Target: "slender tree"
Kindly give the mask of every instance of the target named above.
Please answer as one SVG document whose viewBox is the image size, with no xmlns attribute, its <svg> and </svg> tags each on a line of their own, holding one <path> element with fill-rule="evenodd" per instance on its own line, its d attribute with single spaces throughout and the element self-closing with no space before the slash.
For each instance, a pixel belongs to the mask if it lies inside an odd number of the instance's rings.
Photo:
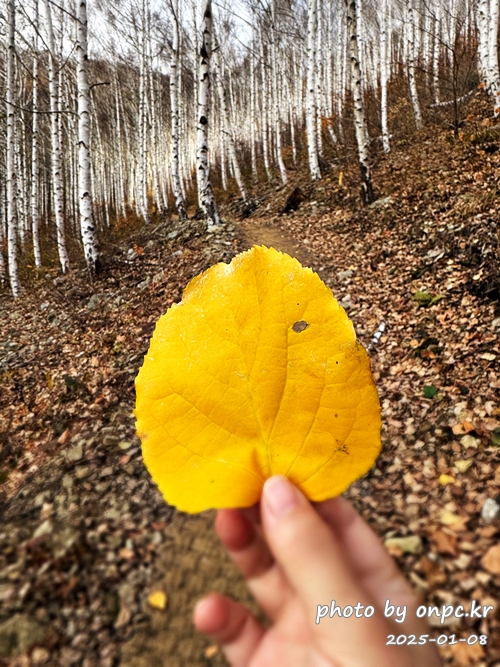
<svg viewBox="0 0 500 667">
<path fill-rule="evenodd" d="M 179 1 L 175 0 L 171 5 L 173 17 L 173 29 L 172 52 L 170 70 L 170 96 L 171 118 L 171 170 L 172 188 L 180 221 L 187 218 L 185 203 L 180 180 L 179 159 L 179 84 L 178 70 L 180 63 L 179 38 Z"/>
<path fill-rule="evenodd" d="M 212 51 L 213 27 L 211 0 L 205 0 L 203 8 L 202 29 L 202 37 L 199 50 L 198 110 L 197 121 L 197 166 L 199 201 L 207 219 L 207 224 L 209 231 L 219 224 L 219 215 L 212 189 L 209 172 L 208 155 L 209 148 L 208 133 L 210 93 L 210 63 Z"/>
<path fill-rule="evenodd" d="M 213 51 L 213 59 L 216 83 L 219 97 L 221 120 L 224 135 L 228 138 L 226 144 L 228 149 L 234 176 L 242 197 L 246 203 L 249 199 L 249 195 L 242 176 L 239 161 L 237 157 L 235 146 L 232 126 L 229 113 L 224 85 L 221 72 L 220 61 L 220 47 L 215 40 L 215 47 Z"/>
<path fill-rule="evenodd" d="M 38 71 L 38 42 L 39 20 L 39 7 L 38 0 L 35 0 L 35 9 L 33 45 L 33 63 L 32 103 L 33 107 L 32 128 L 31 182 L 31 213 L 32 235 L 35 265 L 38 269 L 42 266 L 39 233 L 40 219 L 39 196 L 39 138 L 38 95 L 39 88 Z"/>
<path fill-rule="evenodd" d="M 62 159 L 61 134 L 58 119 L 60 115 L 60 95 L 58 71 L 58 66 L 56 56 L 55 43 L 52 22 L 50 0 L 44 0 L 46 19 L 47 36 L 49 49 L 48 68 L 49 80 L 50 102 L 51 144 L 52 185 L 54 210 L 56 222 L 58 252 L 60 265 L 63 272 L 69 271 L 69 260 L 66 247 L 66 239 L 64 221 L 64 215 Z"/>
<path fill-rule="evenodd" d="M 357 28 L 358 24 L 356 0 L 346 0 L 347 20 L 347 29 L 349 44 L 351 91 L 353 95 L 355 132 L 358 148 L 358 154 L 361 176 L 362 199 L 365 204 L 371 204 L 375 198 L 372 182 L 369 152 L 370 140 L 368 132 L 362 90 L 362 76 L 359 59 Z"/>
<path fill-rule="evenodd" d="M 317 41 L 316 37 L 317 25 L 317 0 L 308 0 L 307 54 L 307 100 L 306 104 L 307 108 L 306 122 L 308 154 L 309 158 L 309 167 L 312 180 L 317 180 L 321 178 L 321 173 L 319 164 L 316 125 L 317 110 L 316 103 L 316 86 L 315 79 L 316 57 L 316 49 Z"/>
<path fill-rule="evenodd" d="M 15 20 L 16 12 L 14 0 L 9 0 L 7 7 L 8 13 L 7 21 L 8 25 L 8 41 L 6 70 L 6 105 L 7 127 L 6 165 L 7 169 L 6 187 L 7 193 L 7 225 L 8 259 L 10 286 L 14 298 L 19 297 L 21 291 L 18 274 L 17 247 L 16 189 L 15 148 L 15 139 L 14 135 L 15 115 L 14 91 L 15 79 Z"/>
<path fill-rule="evenodd" d="M 390 153 L 390 148 L 388 122 L 388 102 L 387 97 L 388 89 L 389 69 L 390 69 L 388 60 L 389 56 L 388 41 L 388 4 L 387 0 L 383 0 L 381 8 L 380 22 L 381 26 L 380 29 L 381 33 L 380 46 L 380 70 L 381 92 L 381 114 L 382 136 L 383 149 L 385 153 Z"/>
<path fill-rule="evenodd" d="M 77 42 L 76 46 L 77 64 L 78 110 L 78 171 L 80 228 L 86 262 L 91 273 L 95 274 L 98 257 L 98 247 L 96 233 L 92 218 L 92 202 L 90 188 L 91 183 L 90 172 L 90 118 L 89 114 L 90 104 L 90 92 L 88 80 L 87 13 L 86 0 L 77 0 Z"/>
</svg>

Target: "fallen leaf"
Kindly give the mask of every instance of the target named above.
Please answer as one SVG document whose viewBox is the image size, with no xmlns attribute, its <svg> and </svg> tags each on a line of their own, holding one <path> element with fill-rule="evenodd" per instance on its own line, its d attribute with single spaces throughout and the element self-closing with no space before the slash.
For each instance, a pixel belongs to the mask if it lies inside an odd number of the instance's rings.
<svg viewBox="0 0 500 667">
<path fill-rule="evenodd" d="M 453 667 L 471 667 L 478 665 L 478 661 L 484 656 L 484 651 L 482 646 L 478 643 L 472 644 L 470 645 L 465 642 L 457 642 L 457 643 L 449 647 L 449 652 L 453 657 Z"/>
<path fill-rule="evenodd" d="M 148 597 L 148 604 L 152 607 L 159 610 L 165 610 L 167 603 L 167 598 L 166 594 L 162 591 L 153 591 Z"/>
<path fill-rule="evenodd" d="M 129 560 L 133 558 L 135 554 L 134 550 L 124 547 L 119 550 L 119 557 L 126 560 Z"/>
<path fill-rule="evenodd" d="M 496 355 L 491 353 L 483 353 L 480 358 L 484 360 L 490 361 L 494 361 L 496 359 Z"/>
<path fill-rule="evenodd" d="M 472 436 L 472 435 L 469 434 L 462 437 L 460 441 L 462 446 L 467 449 L 468 447 L 476 448 L 478 447 L 480 443 L 479 439 Z"/>
<path fill-rule="evenodd" d="M 432 587 L 438 585 L 446 584 L 447 577 L 444 571 L 439 566 L 437 562 L 424 555 L 420 560 L 417 567 L 424 573 L 428 584 Z"/>
<path fill-rule="evenodd" d="M 219 651 L 219 647 L 216 645 L 212 645 L 205 648 L 204 652 L 204 656 L 206 659 L 210 659 L 218 655 Z"/>
<path fill-rule="evenodd" d="M 444 531 L 440 529 L 438 529 L 431 534 L 430 539 L 435 546 L 438 552 L 442 554 L 447 554 L 456 557 L 458 552 L 457 545 L 457 539 L 455 535 L 451 535 Z"/>
<path fill-rule="evenodd" d="M 440 521 L 442 524 L 450 526 L 460 521 L 462 517 L 454 513 L 449 510 L 443 509 L 440 516 Z"/>
<path fill-rule="evenodd" d="M 490 547 L 482 559 L 481 562 L 483 568 L 492 574 L 500 574 L 500 544 L 497 544 Z"/>
<path fill-rule="evenodd" d="M 455 482 L 455 478 L 449 475 L 443 474 L 441 474 L 439 478 L 439 484 L 443 486 L 456 483 Z"/>
<path fill-rule="evenodd" d="M 400 549 L 402 553 L 420 554 L 422 551 L 422 542 L 420 537 L 416 535 L 404 537 L 397 537 L 387 538 L 384 542 L 386 548 L 396 547 Z"/>
<path fill-rule="evenodd" d="M 46 383 L 49 390 L 52 390 L 54 386 L 54 380 L 52 374 L 49 372 L 47 372 L 45 377 L 46 379 Z"/>
<path fill-rule="evenodd" d="M 71 429 L 67 428 L 65 430 L 58 439 L 58 444 L 63 445 L 63 446 L 67 444 L 70 438 L 70 430 Z"/>
<path fill-rule="evenodd" d="M 467 459 L 469 460 L 459 460 L 455 461 L 453 465 L 456 467 L 459 472 L 463 474 L 466 473 L 473 464 L 473 460 L 471 459 Z"/>
<path fill-rule="evenodd" d="M 372 379 L 368 355 L 357 340 L 351 323 L 319 276 L 289 256 L 272 249 L 256 246 L 234 258 L 230 264 L 217 264 L 188 284 L 180 304 L 174 304 L 157 324 L 148 353 L 136 380 L 137 406 L 135 411 L 145 464 L 168 503 L 192 514 L 210 508 L 249 507 L 259 501 L 265 480 L 276 473 L 286 475 L 311 501 L 320 501 L 339 495 L 356 479 L 368 471 L 380 451 L 380 410 L 377 392 Z M 297 331 L 297 323 L 307 323 Z"/>
</svg>

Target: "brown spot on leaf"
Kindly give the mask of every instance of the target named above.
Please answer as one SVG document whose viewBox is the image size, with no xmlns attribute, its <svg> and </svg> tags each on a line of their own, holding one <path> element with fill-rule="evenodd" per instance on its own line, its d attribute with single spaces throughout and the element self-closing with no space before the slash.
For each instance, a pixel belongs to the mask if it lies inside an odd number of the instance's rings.
<svg viewBox="0 0 500 667">
<path fill-rule="evenodd" d="M 298 321 L 293 324 L 292 328 L 294 332 L 299 333 L 303 331 L 309 327 L 311 325 L 304 320 L 300 320 L 302 321 Z"/>
</svg>

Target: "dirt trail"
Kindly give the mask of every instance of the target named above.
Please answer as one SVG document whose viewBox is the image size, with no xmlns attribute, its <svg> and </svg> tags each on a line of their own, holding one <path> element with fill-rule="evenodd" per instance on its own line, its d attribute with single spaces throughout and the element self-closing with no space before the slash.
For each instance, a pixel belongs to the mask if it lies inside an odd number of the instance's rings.
<svg viewBox="0 0 500 667">
<path fill-rule="evenodd" d="M 236 230 L 242 242 L 247 249 L 255 245 L 265 245 L 286 253 L 296 258 L 305 266 L 311 266 L 312 262 L 312 256 L 305 247 L 294 239 L 292 235 L 288 234 L 282 230 L 263 224 L 261 220 L 257 219 L 250 219 L 244 223 L 237 226 Z"/>
<path fill-rule="evenodd" d="M 168 597 L 168 605 L 166 611 L 156 611 L 151 614 L 151 609 L 144 609 L 149 615 L 147 622 L 122 648 L 121 667 L 205 667 L 209 665 L 220 667 L 227 664 L 221 652 L 195 630 L 191 621 L 193 607 L 198 599 L 210 591 L 215 590 L 240 601 L 258 613 L 255 603 L 249 594 L 243 580 L 219 542 L 213 527 L 215 511 L 192 516 L 176 512 L 171 522 L 164 531 L 165 541 L 160 550 L 151 583 L 152 589 L 164 591 Z M 236 226 L 236 234 L 240 240 L 243 251 L 255 244 L 270 246 L 296 257 L 306 266 L 311 265 L 311 256 L 304 247 L 296 243 L 292 236 L 275 228 L 268 227 L 260 221 L 251 219 Z"/>
</svg>

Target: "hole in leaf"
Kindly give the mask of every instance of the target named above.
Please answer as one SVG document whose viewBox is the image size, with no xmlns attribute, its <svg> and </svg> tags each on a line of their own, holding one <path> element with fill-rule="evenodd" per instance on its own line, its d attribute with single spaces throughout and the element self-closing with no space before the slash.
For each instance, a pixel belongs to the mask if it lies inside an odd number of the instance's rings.
<svg viewBox="0 0 500 667">
<path fill-rule="evenodd" d="M 293 324 L 292 328 L 294 332 L 299 333 L 303 331 L 309 327 L 310 325 L 304 320 L 300 321 L 298 321 Z"/>
</svg>

